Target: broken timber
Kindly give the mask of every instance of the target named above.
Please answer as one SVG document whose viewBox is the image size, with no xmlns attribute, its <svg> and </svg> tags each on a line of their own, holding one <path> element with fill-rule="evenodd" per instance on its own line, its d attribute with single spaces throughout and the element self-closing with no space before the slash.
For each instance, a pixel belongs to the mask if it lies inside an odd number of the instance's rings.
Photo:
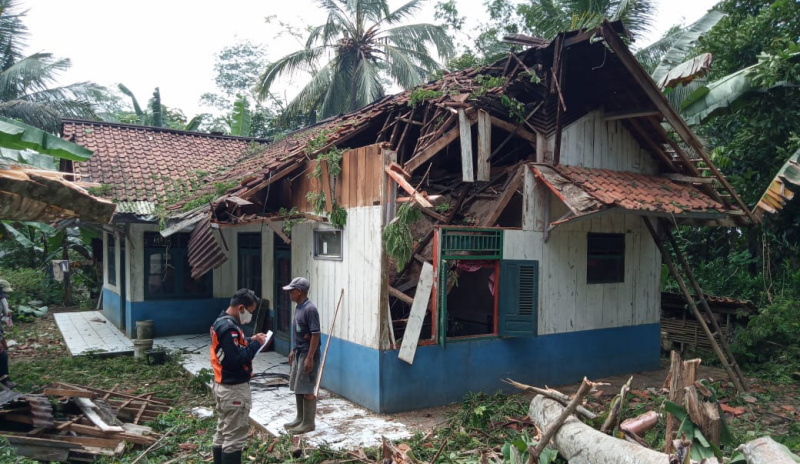
<svg viewBox="0 0 800 464">
<path fill-rule="evenodd" d="M 403 338 L 398 358 L 412 365 L 429 301 L 433 284 L 433 268 L 430 263 L 424 262 L 422 268 L 419 281 L 409 316 L 409 320 Z"/>
<path fill-rule="evenodd" d="M 388 175 L 402 188 L 408 193 L 410 194 L 414 201 L 424 208 L 430 208 L 434 206 L 426 199 L 425 195 L 418 192 L 405 178 L 400 167 L 395 164 L 386 167 L 385 170 Z"/>
</svg>

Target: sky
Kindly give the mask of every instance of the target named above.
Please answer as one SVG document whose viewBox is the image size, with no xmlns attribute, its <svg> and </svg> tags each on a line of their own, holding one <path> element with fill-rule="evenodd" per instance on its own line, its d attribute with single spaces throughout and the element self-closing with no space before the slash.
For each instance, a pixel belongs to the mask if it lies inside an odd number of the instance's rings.
<svg viewBox="0 0 800 464">
<path fill-rule="evenodd" d="M 115 88 L 117 83 L 122 83 L 132 90 L 142 105 L 149 99 L 155 87 L 159 87 L 163 104 L 182 109 L 189 118 L 210 109 L 200 106 L 199 100 L 202 93 L 215 91 L 213 64 L 216 54 L 224 47 L 245 40 L 266 45 L 268 59 L 273 60 L 301 48 L 301 44 L 291 37 L 278 37 L 281 27 L 274 21 L 268 24 L 265 18 L 273 15 L 279 20 L 299 27 L 324 23 L 325 16 L 314 0 L 228 0 L 224 2 L 203 0 L 20 0 L 20 8 L 29 10 L 24 22 L 29 30 L 28 53 L 45 52 L 72 59 L 72 68 L 59 77 L 59 85 L 88 81 Z M 654 41 L 674 24 L 694 22 L 719 0 L 660 0 L 655 29 L 649 36 L 636 41 L 643 45 Z M 467 24 L 475 24 L 485 13 L 482 0 L 456 0 L 460 14 L 468 17 Z M 415 22 L 433 22 L 433 8 L 434 0 L 430 0 Z M 303 84 L 301 76 L 285 84 L 284 93 L 291 97 Z M 395 7 L 405 2 L 390 0 L 390 6 Z"/>
</svg>

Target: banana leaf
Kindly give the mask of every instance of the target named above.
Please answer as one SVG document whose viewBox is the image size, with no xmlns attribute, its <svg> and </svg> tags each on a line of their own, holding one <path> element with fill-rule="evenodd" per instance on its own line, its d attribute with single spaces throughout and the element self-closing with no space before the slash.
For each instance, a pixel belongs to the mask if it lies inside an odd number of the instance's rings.
<svg viewBox="0 0 800 464">
<path fill-rule="evenodd" d="M 772 180 L 764 193 L 756 205 L 753 213 L 760 217 L 766 212 L 773 214 L 778 213 L 785 205 L 789 201 L 793 199 L 794 193 L 786 188 L 787 184 L 791 184 L 800 187 L 800 149 L 789 158 Z"/>
<path fill-rule="evenodd" d="M 656 82 L 660 89 L 673 88 L 679 85 L 685 86 L 697 78 L 705 76 L 709 72 L 712 60 L 711 53 L 704 53 L 680 64 L 668 72 L 662 82 Z"/>
<path fill-rule="evenodd" d="M 252 118 L 252 114 L 249 108 L 249 104 L 246 97 L 237 94 L 237 99 L 234 104 L 233 111 L 231 117 L 231 135 L 238 136 L 246 136 L 249 134 Z"/>
<path fill-rule="evenodd" d="M 0 116 L 0 147 L 17 150 L 31 149 L 39 153 L 65 159 L 76 161 L 84 161 L 90 158 L 93 152 L 79 145 L 69 142 L 32 126 Z"/>
<path fill-rule="evenodd" d="M 697 21 L 681 31 L 679 37 L 662 58 L 659 64 L 653 72 L 651 76 L 656 83 L 662 82 L 671 70 L 685 61 L 690 55 L 693 49 L 697 46 L 699 38 L 703 36 L 726 15 L 718 10 L 713 9 Z"/>
</svg>

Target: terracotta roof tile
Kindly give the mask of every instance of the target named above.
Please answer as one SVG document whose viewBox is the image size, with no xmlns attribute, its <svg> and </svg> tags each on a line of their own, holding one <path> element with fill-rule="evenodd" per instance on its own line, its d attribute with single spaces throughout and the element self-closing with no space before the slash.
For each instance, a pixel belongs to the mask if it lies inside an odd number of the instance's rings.
<svg viewBox="0 0 800 464">
<path fill-rule="evenodd" d="M 556 165 L 551 167 L 586 192 L 605 204 L 619 206 L 626 209 L 678 214 L 688 212 L 727 212 L 725 207 L 692 185 L 675 182 L 667 178 L 630 172 L 588 168 L 575 166 Z"/>
<path fill-rule="evenodd" d="M 227 168 L 233 166 L 246 155 L 249 144 L 253 142 L 266 143 L 264 139 L 220 136 L 150 127 L 66 119 L 63 124 L 62 137 L 95 151 L 94 155 L 86 162 L 76 163 L 74 169 L 82 180 L 110 185 L 112 189 L 110 196 L 117 201 L 164 200 L 166 192 L 176 191 L 173 186 L 165 189 L 161 185 L 176 182 L 187 184 L 201 180 L 198 171 L 216 173 L 220 167 Z"/>
</svg>

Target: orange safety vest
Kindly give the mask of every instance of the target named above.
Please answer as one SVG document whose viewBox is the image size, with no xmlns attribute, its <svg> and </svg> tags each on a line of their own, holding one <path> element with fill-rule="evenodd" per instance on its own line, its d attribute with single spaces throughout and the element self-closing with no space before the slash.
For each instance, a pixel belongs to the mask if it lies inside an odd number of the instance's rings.
<svg viewBox="0 0 800 464">
<path fill-rule="evenodd" d="M 252 377 L 252 362 L 241 364 L 241 372 L 233 372 L 226 368 L 224 373 L 222 363 L 225 358 L 225 353 L 219 341 L 219 333 L 224 335 L 235 330 L 238 334 L 234 339 L 234 343 L 237 349 L 248 346 L 248 342 L 240 326 L 236 324 L 232 317 L 226 315 L 217 319 L 210 329 L 210 333 L 212 342 L 210 348 L 210 359 L 214 373 L 215 382 L 220 384 L 225 383 L 242 383 L 240 382 L 231 382 L 231 374 L 236 378 L 240 378 L 246 375 L 248 379 Z"/>
</svg>

